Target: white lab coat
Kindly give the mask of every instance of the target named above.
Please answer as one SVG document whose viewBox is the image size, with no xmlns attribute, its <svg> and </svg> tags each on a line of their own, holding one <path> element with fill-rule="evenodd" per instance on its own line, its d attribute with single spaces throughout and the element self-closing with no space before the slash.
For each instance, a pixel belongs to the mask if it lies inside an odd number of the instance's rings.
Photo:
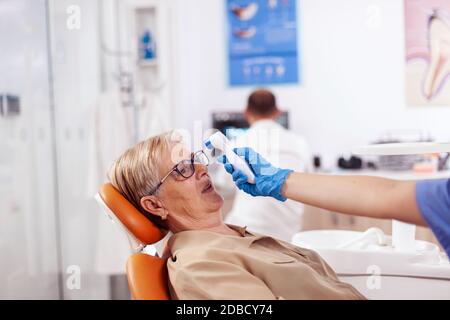
<svg viewBox="0 0 450 320">
<path fill-rule="evenodd" d="M 135 144 L 133 107 L 123 107 L 122 98 L 120 91 L 101 94 L 93 108 L 90 130 L 89 167 L 87 193 L 91 198 L 97 193 L 99 186 L 107 181 L 107 172 L 114 161 L 127 149 Z M 129 243 L 125 233 L 111 222 L 98 206 L 99 221 L 98 230 L 98 237 L 96 245 L 96 271 L 105 274 L 124 274 L 126 261 L 131 252 Z M 136 93 L 136 100 L 138 111 L 139 141 L 167 130 L 167 117 L 164 109 L 164 105 L 157 94 L 147 93 Z"/>
<path fill-rule="evenodd" d="M 281 202 L 275 199 L 267 197 L 253 197 L 242 191 L 238 191 L 231 211 L 226 217 L 226 222 L 235 225 L 246 226 L 252 231 L 271 236 L 284 241 L 291 241 L 292 236 L 301 229 L 301 220 L 303 213 L 304 206 L 300 203 L 289 200 L 285 202 Z M 251 147 L 276 167 L 287 168 L 297 171 L 306 171 L 310 170 L 311 165 L 311 156 L 309 148 L 304 138 L 299 135 L 289 131 L 276 122 L 271 120 L 262 120 L 254 123 L 248 131 L 237 139 L 234 144 L 238 147 Z M 234 185 L 231 179 L 229 178 L 227 185 Z"/>
</svg>

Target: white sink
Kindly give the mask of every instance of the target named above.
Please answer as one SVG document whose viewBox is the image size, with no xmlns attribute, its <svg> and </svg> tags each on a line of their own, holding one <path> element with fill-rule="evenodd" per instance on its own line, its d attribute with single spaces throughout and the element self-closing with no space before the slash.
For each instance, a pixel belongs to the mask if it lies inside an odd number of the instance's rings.
<svg viewBox="0 0 450 320">
<path fill-rule="evenodd" d="M 319 253 L 335 271 L 340 279 L 351 284 L 367 297 L 374 299 L 450 299 L 450 264 L 446 255 L 439 250 L 438 246 L 429 242 L 414 240 L 414 247 L 410 250 L 400 250 L 393 247 L 391 236 L 384 235 L 380 229 L 372 228 L 364 232 L 340 230 L 321 230 L 300 232 L 293 236 L 292 243 L 298 246 L 313 250 Z"/>
</svg>

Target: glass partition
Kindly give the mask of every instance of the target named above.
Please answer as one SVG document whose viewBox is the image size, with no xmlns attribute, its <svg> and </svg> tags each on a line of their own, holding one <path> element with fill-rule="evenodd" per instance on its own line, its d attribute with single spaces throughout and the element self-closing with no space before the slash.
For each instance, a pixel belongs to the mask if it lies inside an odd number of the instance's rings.
<svg viewBox="0 0 450 320">
<path fill-rule="evenodd" d="M 62 295 L 60 274 L 59 225 L 56 196 L 57 180 L 55 163 L 53 106 L 50 93 L 47 25 L 46 14 L 46 1 L 4 0 L 0 2 L 0 37 L 1 41 L 0 78 L 0 239 L 0 299 L 58 299 Z"/>
</svg>

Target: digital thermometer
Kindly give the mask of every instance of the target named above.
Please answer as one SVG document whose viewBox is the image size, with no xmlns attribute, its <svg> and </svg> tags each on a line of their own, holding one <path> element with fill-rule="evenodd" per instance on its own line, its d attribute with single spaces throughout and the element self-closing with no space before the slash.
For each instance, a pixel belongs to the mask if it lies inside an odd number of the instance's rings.
<svg viewBox="0 0 450 320">
<path fill-rule="evenodd" d="M 228 161 L 234 168 L 242 171 L 248 178 L 247 182 L 254 184 L 255 182 L 255 177 L 253 172 L 245 160 L 238 156 L 233 150 L 228 139 L 220 132 L 216 132 L 207 139 L 204 143 L 205 147 L 211 150 L 216 149 L 218 150 L 226 156 Z"/>
</svg>

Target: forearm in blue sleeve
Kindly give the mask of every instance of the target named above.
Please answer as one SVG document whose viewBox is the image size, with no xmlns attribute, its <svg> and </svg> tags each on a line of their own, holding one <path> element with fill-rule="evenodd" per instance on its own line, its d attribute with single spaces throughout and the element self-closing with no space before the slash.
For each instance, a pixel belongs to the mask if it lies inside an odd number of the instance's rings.
<svg viewBox="0 0 450 320">
<path fill-rule="evenodd" d="M 443 247 L 449 257 L 450 257 L 450 179 L 441 179 L 439 180 L 427 180 L 421 181 L 416 184 L 416 198 L 419 209 L 424 219 L 434 233 L 436 237 Z"/>
</svg>

